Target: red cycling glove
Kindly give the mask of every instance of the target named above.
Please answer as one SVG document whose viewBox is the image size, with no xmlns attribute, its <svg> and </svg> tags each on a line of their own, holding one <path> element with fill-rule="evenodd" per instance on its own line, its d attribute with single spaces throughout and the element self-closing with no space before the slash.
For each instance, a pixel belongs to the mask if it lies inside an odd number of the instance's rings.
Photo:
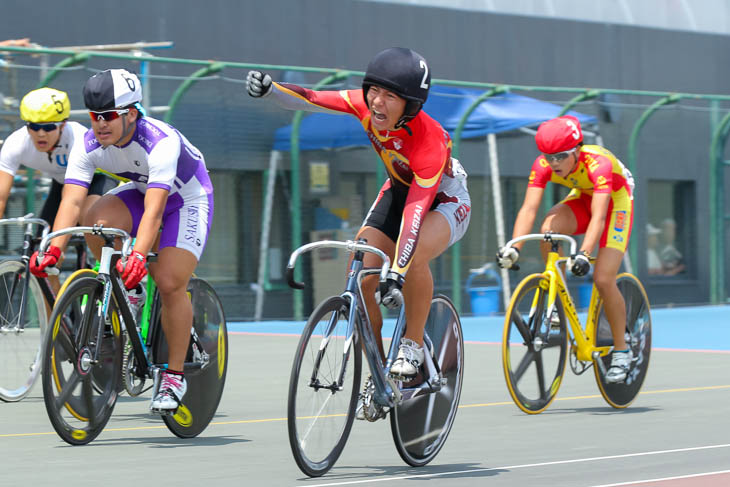
<svg viewBox="0 0 730 487">
<path fill-rule="evenodd" d="M 133 250 L 132 252 L 126 261 L 126 265 L 123 264 L 121 259 L 117 261 L 116 267 L 118 272 L 120 272 L 125 286 L 128 290 L 131 289 L 137 285 L 147 273 L 147 270 L 145 266 L 146 258 L 142 253 Z"/>
<path fill-rule="evenodd" d="M 42 260 L 38 264 L 38 257 L 39 251 L 36 251 L 32 254 L 30 262 L 30 270 L 33 275 L 40 278 L 48 277 L 48 274 L 43 270 L 49 267 L 53 267 L 59 260 L 61 253 L 61 248 L 51 245 L 44 254 Z"/>
</svg>

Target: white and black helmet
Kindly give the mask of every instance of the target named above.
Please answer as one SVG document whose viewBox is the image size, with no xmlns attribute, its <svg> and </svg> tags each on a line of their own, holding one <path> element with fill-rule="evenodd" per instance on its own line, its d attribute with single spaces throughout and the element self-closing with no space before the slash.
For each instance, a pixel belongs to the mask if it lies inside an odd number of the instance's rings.
<svg viewBox="0 0 730 487">
<path fill-rule="evenodd" d="M 141 83 L 136 75 L 124 69 L 109 69 L 96 74 L 87 80 L 83 88 L 84 103 L 89 111 L 100 112 L 129 107 L 142 101 Z"/>
<path fill-rule="evenodd" d="M 409 48 L 394 47 L 382 51 L 375 56 L 368 65 L 362 84 L 363 94 L 367 104 L 367 93 L 372 85 L 380 86 L 395 93 L 407 101 L 404 114 L 395 126 L 401 127 L 416 116 L 427 99 L 431 80 L 431 74 L 425 59 L 419 54 Z"/>
</svg>

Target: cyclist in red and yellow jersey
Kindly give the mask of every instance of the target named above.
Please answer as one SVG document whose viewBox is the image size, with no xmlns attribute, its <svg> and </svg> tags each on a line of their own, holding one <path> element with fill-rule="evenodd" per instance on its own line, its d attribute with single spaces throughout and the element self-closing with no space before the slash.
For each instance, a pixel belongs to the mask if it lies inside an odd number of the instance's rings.
<svg viewBox="0 0 730 487">
<path fill-rule="evenodd" d="M 537 148 L 543 153 L 534 160 L 524 201 L 514 225 L 513 238 L 529 233 L 535 220 L 543 193 L 548 181 L 572 188 L 568 196 L 549 210 L 540 231 L 567 234 L 586 234 L 578 253 L 572 256 L 569 265 L 574 275 L 585 276 L 590 270 L 589 256 L 598 244 L 599 249 L 594 271 L 593 279 L 604 302 L 606 315 L 611 326 L 614 343 L 612 362 L 606 377 L 608 382 L 621 382 L 625 380 L 632 357 L 624 338 L 626 325 L 625 302 L 616 285 L 616 277 L 628 244 L 633 218 L 633 176 L 608 149 L 594 145 L 583 145 L 583 137 L 579 121 L 573 116 L 562 116 L 540 124 L 536 136 Z M 509 268 L 517 261 L 521 242 L 514 247 L 502 248 L 496 256 L 500 267 Z M 543 257 L 549 250 L 549 243 L 542 245 Z"/>
<path fill-rule="evenodd" d="M 361 89 L 317 92 L 294 85 L 272 82 L 270 75 L 257 71 L 250 71 L 247 78 L 249 94 L 254 97 L 271 96 L 283 108 L 351 114 L 359 119 L 373 146 L 385 165 L 389 178 L 382 187 L 357 236 L 388 254 L 392 263 L 387 285 L 380 289 L 381 303 L 390 307 L 394 305 L 394 297 L 402 288 L 406 312 L 407 329 L 390 373 L 406 378 L 415 376 L 423 360 L 423 333 L 433 293 L 433 279 L 428 264 L 464 235 L 470 219 L 470 200 L 466 185 L 466 174 L 457 160 L 451 157 L 451 141 L 447 132 L 421 109 L 427 98 L 430 84 L 430 72 L 424 58 L 414 51 L 404 48 L 390 48 L 381 52 L 369 63 Z M 363 295 L 382 354 L 383 348 L 381 335 L 382 318 L 376 298 L 377 276 L 370 276 L 362 282 Z M 366 254 L 365 267 L 378 267 L 377 256 Z"/>
</svg>

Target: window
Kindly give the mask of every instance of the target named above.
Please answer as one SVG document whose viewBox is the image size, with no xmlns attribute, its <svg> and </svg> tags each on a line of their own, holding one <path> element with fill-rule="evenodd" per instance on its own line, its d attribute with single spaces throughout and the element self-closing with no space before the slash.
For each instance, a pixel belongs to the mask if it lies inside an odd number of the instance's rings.
<svg viewBox="0 0 730 487">
<path fill-rule="evenodd" d="M 696 236 L 695 220 L 692 216 L 696 214 L 695 184 L 691 181 L 659 181 L 655 180 L 648 183 L 648 193 L 651 197 L 647 198 L 648 220 L 645 228 L 646 242 L 645 264 L 649 275 L 665 278 L 676 277 L 694 277 L 695 266 L 690 264 L 695 262 Z"/>
</svg>

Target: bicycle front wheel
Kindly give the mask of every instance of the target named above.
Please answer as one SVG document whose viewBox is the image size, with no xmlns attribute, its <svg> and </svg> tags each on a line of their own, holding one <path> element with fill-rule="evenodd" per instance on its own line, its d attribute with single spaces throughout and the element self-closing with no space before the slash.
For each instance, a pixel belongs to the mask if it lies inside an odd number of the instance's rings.
<svg viewBox="0 0 730 487">
<path fill-rule="evenodd" d="M 542 274 L 534 274 L 525 278 L 516 288 L 506 313 L 502 344 L 502 362 L 506 382 L 510 395 L 517 406 L 525 413 L 536 414 L 546 409 L 557 395 L 565 369 L 569 336 L 561 300 L 556 300 L 556 306 L 558 321 L 552 320 L 548 312 L 548 281 Z"/>
<path fill-rule="evenodd" d="M 633 359 L 627 377 L 623 383 L 607 383 L 598 366 L 594 367 L 596 380 L 600 391 L 603 397 L 612 407 L 621 409 L 627 407 L 632 403 L 639 393 L 648 370 L 651 348 L 651 319 L 649 302 L 645 291 L 639 280 L 631 274 L 624 273 L 617 276 L 617 285 L 626 305 L 626 328 L 625 339 L 633 354 Z M 598 308 L 599 312 L 595 340 L 595 346 L 611 346 L 613 342 L 611 329 L 603 308 L 603 300 L 600 300 Z M 606 369 L 610 368 L 611 354 L 597 359 L 602 361 Z"/>
<path fill-rule="evenodd" d="M 0 399 L 8 402 L 21 400 L 30 392 L 38 377 L 41 369 L 40 353 L 47 322 L 47 312 L 46 303 L 38 281 L 25 270 L 25 264 L 19 260 L 13 259 L 0 262 Z M 27 293 L 23 292 L 27 283 Z"/>
<path fill-rule="evenodd" d="M 204 279 L 192 278 L 188 285 L 188 292 L 191 298 L 193 310 L 193 325 L 197 338 L 197 342 L 191 339 L 186 359 L 185 376 L 187 383 L 187 391 L 181 404 L 173 415 L 162 417 L 165 424 L 172 433 L 181 438 L 191 438 L 200 434 L 209 424 L 216 412 L 223 392 L 227 372 L 228 340 L 226 323 L 222 305 L 213 288 Z"/>
<path fill-rule="evenodd" d="M 62 439 L 72 445 L 86 444 L 96 438 L 108 422 L 116 402 L 121 361 L 121 327 L 118 313 L 112 309 L 110 321 L 105 320 L 100 311 L 103 284 L 92 277 L 80 277 L 71 283 L 57 302 L 51 315 L 45 341 L 43 360 L 44 373 L 42 381 L 45 406 L 52 425 Z M 99 342 L 99 330 L 102 338 Z"/>
<path fill-rule="evenodd" d="M 348 341 L 348 331 L 349 301 L 339 296 L 324 300 L 312 313 L 301 335 L 290 377 L 287 417 L 289 441 L 296 463 L 305 474 L 313 477 L 323 475 L 332 467 L 340 455 L 348 438 L 353 422 L 361 375 L 362 358 L 357 330 L 353 331 Z"/>
<path fill-rule="evenodd" d="M 425 329 L 425 335 L 431 340 L 433 347 L 430 352 L 441 373 L 441 388 L 435 392 L 422 389 L 413 397 L 398 404 L 391 413 L 391 429 L 396 449 L 403 460 L 411 466 L 423 466 L 433 460 L 445 443 L 454 421 L 460 398 L 464 367 L 464 347 L 461 323 L 455 307 L 447 297 L 440 295 L 433 297 Z M 419 388 L 429 384 L 434 378 L 425 376 L 421 370 L 416 378 L 403 384 L 403 393 L 407 393 L 409 388 Z M 428 346 L 424 350 L 429 353 Z"/>
</svg>

